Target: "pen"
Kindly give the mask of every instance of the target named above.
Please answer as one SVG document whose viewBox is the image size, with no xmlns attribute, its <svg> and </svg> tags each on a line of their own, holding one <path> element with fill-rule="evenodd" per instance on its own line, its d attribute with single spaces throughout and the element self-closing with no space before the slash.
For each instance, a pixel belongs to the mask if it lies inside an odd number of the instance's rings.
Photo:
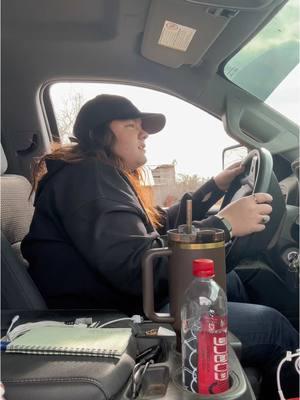
<svg viewBox="0 0 300 400">
<path fill-rule="evenodd" d="M 0 344 L 1 346 L 1 352 L 4 352 L 6 350 L 7 346 L 10 342 L 9 341 L 1 340 Z"/>
</svg>

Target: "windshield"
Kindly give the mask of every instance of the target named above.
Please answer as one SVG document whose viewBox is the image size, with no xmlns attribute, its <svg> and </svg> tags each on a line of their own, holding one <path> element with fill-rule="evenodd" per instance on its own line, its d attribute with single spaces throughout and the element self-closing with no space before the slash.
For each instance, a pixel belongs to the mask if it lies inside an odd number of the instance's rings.
<svg viewBox="0 0 300 400">
<path fill-rule="evenodd" d="M 299 47 L 299 0 L 290 0 L 273 18 L 252 40 L 233 57 L 227 63 L 224 68 L 224 72 L 225 76 L 237 85 L 257 97 L 288 118 L 299 124 L 300 88 Z"/>
</svg>

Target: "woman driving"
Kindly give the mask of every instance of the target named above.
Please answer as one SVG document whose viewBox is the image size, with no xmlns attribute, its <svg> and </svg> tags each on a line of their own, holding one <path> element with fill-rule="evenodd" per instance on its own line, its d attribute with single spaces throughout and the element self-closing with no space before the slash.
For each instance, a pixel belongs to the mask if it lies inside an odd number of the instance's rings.
<svg viewBox="0 0 300 400">
<path fill-rule="evenodd" d="M 185 208 L 186 196 L 177 204 L 164 211 L 155 208 L 144 187 L 142 167 L 146 161 L 145 151 L 148 135 L 158 133 L 165 125 L 165 117 L 161 114 L 142 113 L 126 98 L 113 95 L 99 95 L 85 104 L 81 109 L 74 124 L 74 134 L 78 142 L 60 147 L 41 158 L 34 171 L 35 210 L 29 233 L 22 242 L 22 253 L 29 263 L 29 271 L 50 308 L 115 308 L 128 314 L 143 313 L 142 298 L 141 259 L 146 249 L 162 246 L 161 234 L 185 222 Z M 272 371 L 287 349 L 292 350 L 298 348 L 298 334 L 286 318 L 274 309 L 264 306 L 230 301 L 228 307 L 229 328 L 243 343 L 243 362 L 249 365 L 266 365 L 266 380 L 274 378 Z M 193 206 L 193 219 L 199 221 L 197 226 L 222 228 L 228 241 L 231 235 L 238 237 L 263 230 L 270 217 L 272 197 L 264 192 L 242 198 L 228 205 L 215 216 L 205 218 L 205 214 L 216 201 L 221 198 L 234 178 L 244 170 L 242 166 L 236 165 L 225 170 L 207 182 L 191 195 Z M 168 304 L 166 259 L 160 259 L 155 268 L 156 310 Z M 240 289 L 242 283 L 238 281 L 229 285 L 228 298 L 232 287 Z"/>
</svg>

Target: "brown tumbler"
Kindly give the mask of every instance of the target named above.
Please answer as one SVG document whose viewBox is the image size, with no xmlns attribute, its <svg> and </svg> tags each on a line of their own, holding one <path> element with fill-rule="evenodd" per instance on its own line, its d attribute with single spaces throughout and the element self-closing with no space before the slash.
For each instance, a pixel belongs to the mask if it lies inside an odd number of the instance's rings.
<svg viewBox="0 0 300 400">
<path fill-rule="evenodd" d="M 215 266 L 215 280 L 223 289 L 226 293 L 225 243 L 224 240 L 224 230 L 214 228 L 204 229 L 197 229 L 193 227 L 192 233 L 185 233 L 184 228 L 186 226 L 182 226 L 177 229 L 168 230 L 168 247 L 151 249 L 145 252 L 142 263 L 143 283 L 143 306 L 145 314 L 150 320 L 161 323 L 171 323 L 176 331 L 179 332 L 181 328 L 181 320 L 180 316 L 182 303 L 185 291 L 193 279 L 192 270 L 192 260 L 200 258 L 213 259 Z M 164 256 L 169 256 L 168 268 L 169 288 L 170 314 L 157 313 L 154 309 L 154 289 L 153 268 L 155 259 Z"/>
</svg>

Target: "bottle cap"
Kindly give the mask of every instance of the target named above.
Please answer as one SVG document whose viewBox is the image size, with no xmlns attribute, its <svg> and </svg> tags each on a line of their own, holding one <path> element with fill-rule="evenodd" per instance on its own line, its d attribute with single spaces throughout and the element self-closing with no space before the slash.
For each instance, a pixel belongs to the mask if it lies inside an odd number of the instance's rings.
<svg viewBox="0 0 300 400">
<path fill-rule="evenodd" d="M 197 277 L 207 278 L 215 276 L 214 271 L 214 261 L 210 259 L 196 259 L 194 260 L 193 261 L 193 275 Z"/>
</svg>

